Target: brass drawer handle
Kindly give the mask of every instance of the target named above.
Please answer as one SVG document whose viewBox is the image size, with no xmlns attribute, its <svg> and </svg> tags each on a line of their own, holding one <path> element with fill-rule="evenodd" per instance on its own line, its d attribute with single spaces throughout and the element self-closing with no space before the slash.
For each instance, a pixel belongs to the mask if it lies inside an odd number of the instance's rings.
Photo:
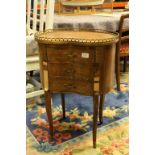
<svg viewBox="0 0 155 155">
<path fill-rule="evenodd" d="M 69 89 L 76 88 L 76 86 L 72 83 L 68 83 L 63 85 Z"/>
<path fill-rule="evenodd" d="M 74 69 L 64 69 L 64 73 L 72 74 L 76 72 Z"/>
<path fill-rule="evenodd" d="M 77 56 L 74 54 L 68 54 L 67 56 L 70 58 L 75 58 Z"/>
</svg>

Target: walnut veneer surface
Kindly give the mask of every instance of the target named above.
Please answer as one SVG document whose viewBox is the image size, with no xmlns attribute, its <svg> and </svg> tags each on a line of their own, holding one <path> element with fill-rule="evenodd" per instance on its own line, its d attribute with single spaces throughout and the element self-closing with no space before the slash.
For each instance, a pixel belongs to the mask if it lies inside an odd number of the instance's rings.
<svg viewBox="0 0 155 155">
<path fill-rule="evenodd" d="M 35 37 L 39 44 L 40 65 L 41 69 L 41 76 L 42 82 L 45 92 L 46 105 L 46 109 L 49 121 L 51 133 L 51 137 L 53 137 L 53 124 L 51 106 L 51 99 L 50 95 L 57 92 L 62 93 L 62 99 L 63 115 L 65 118 L 65 114 L 64 93 L 79 93 L 85 95 L 89 95 L 93 96 L 94 101 L 93 134 L 93 143 L 94 149 L 96 146 L 96 132 L 97 124 L 98 108 L 99 110 L 99 119 L 102 124 L 102 111 L 104 100 L 105 94 L 111 90 L 113 85 L 113 79 L 115 59 L 115 45 L 118 40 L 118 33 L 98 32 L 81 31 L 77 30 L 76 31 L 70 30 L 49 30 L 45 32 L 41 32 L 37 33 Z M 100 101 L 98 100 L 100 95 Z"/>
</svg>

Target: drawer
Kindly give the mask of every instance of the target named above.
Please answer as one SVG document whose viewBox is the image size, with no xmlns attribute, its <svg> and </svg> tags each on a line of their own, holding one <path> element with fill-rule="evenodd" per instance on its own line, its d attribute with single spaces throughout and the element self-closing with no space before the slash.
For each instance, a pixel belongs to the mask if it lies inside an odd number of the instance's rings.
<svg viewBox="0 0 155 155">
<path fill-rule="evenodd" d="M 68 63 L 50 63 L 48 64 L 49 76 L 50 78 L 59 77 L 67 77 L 71 79 L 74 79 L 89 80 L 90 80 L 92 76 L 93 78 L 93 67 L 92 69 L 93 65 L 92 64 L 84 63 L 76 63 L 72 64 Z"/>
<path fill-rule="evenodd" d="M 50 81 L 50 91 L 53 92 L 69 92 L 80 93 L 86 95 L 91 95 L 93 92 L 93 87 L 90 82 L 87 82 L 75 80 L 69 80 L 57 79 L 53 79 L 51 80 Z"/>
<path fill-rule="evenodd" d="M 61 46 L 63 47 L 57 47 L 53 46 L 55 47 L 47 47 L 47 54 L 48 62 L 58 63 L 59 62 L 75 62 L 79 61 L 77 62 L 92 63 L 94 60 L 94 54 L 91 50 L 91 48 L 79 47 L 74 46 L 71 48 L 64 46 L 66 47 Z"/>
</svg>

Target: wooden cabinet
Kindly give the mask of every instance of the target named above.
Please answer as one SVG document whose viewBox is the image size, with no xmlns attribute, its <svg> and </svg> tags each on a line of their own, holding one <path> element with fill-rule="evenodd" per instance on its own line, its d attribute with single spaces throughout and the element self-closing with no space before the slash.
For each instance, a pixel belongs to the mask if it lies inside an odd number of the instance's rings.
<svg viewBox="0 0 155 155">
<path fill-rule="evenodd" d="M 98 107 L 99 109 L 99 115 L 100 123 L 102 123 L 102 111 L 104 99 L 104 95 L 111 90 L 113 83 L 113 79 L 115 59 L 115 45 L 118 40 L 118 33 L 98 32 L 81 31 L 63 30 L 49 30 L 45 32 L 41 32 L 37 33 L 35 37 L 39 44 L 40 63 L 41 67 L 41 73 L 42 81 L 45 92 L 46 105 L 46 109 L 49 121 L 51 133 L 51 137 L 53 137 L 53 124 L 51 108 L 51 94 L 56 92 L 63 93 L 62 97 L 63 117 L 65 114 L 64 93 L 79 93 L 85 95 L 89 95 L 93 96 L 94 100 L 94 106 L 93 129 L 93 143 L 94 149 L 96 146 L 96 133 L 97 123 Z M 98 100 L 100 95 L 100 101 Z"/>
</svg>

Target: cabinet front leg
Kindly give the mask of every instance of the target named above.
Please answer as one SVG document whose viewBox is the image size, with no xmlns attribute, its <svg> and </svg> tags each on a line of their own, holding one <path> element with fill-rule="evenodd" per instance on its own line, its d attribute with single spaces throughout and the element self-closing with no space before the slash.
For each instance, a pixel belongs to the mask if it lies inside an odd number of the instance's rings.
<svg viewBox="0 0 155 155">
<path fill-rule="evenodd" d="M 53 129 L 53 125 L 52 110 L 51 99 L 51 95 L 49 91 L 45 91 L 45 100 L 46 104 L 45 102 L 46 107 L 46 111 L 49 124 L 51 139 L 52 142 L 53 140 L 53 131 L 54 133 Z"/>
<path fill-rule="evenodd" d="M 61 93 L 61 98 L 62 106 L 63 118 L 65 118 L 66 117 L 65 112 L 65 94 L 63 93 Z"/>
<path fill-rule="evenodd" d="M 96 148 L 96 141 L 97 129 L 97 125 L 98 111 L 98 103 L 99 105 L 98 100 L 98 95 L 94 95 L 93 98 L 93 148 Z"/>
<path fill-rule="evenodd" d="M 123 68 L 123 72 L 126 72 L 127 64 L 127 57 L 124 57 L 124 61 Z"/>
<path fill-rule="evenodd" d="M 100 94 L 100 98 L 99 111 L 99 118 L 100 126 L 103 122 L 103 108 L 105 96 L 103 93 L 101 96 Z"/>
<path fill-rule="evenodd" d="M 120 91 L 120 57 L 119 48 L 120 48 L 118 44 L 118 42 L 116 46 L 116 51 L 115 64 L 115 69 L 116 81 L 117 87 L 117 91 Z"/>
</svg>

